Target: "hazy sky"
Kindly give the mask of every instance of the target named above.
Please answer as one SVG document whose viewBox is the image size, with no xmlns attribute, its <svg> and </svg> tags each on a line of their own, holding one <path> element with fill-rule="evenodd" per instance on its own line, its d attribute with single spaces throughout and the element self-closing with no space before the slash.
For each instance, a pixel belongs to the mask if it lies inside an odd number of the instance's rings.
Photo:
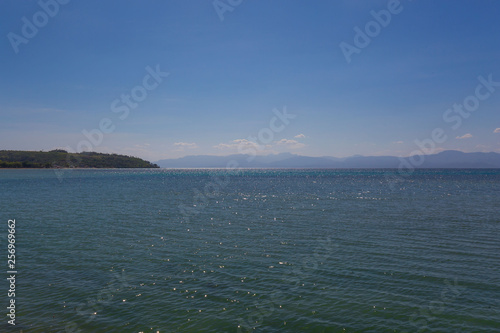
<svg viewBox="0 0 500 333">
<path fill-rule="evenodd" d="M 217 0 L 137 1 L 51 0 L 33 1 L 3 0 L 0 4 L 0 149 L 49 150 L 54 148 L 85 149 L 134 155 L 151 160 L 197 154 L 234 154 L 238 145 L 260 144 L 263 153 L 287 151 L 309 156 L 406 155 L 420 148 L 415 141 L 423 142 L 435 152 L 445 149 L 468 151 L 500 151 L 500 1 L 441 1 L 429 0 L 375 1 Z"/>
</svg>

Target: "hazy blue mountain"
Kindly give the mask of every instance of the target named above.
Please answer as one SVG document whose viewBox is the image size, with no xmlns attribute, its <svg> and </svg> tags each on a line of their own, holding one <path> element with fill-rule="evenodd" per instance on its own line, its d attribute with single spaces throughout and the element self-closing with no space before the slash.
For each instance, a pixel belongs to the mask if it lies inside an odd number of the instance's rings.
<svg viewBox="0 0 500 333">
<path fill-rule="evenodd" d="M 281 154 L 274 154 L 263 156 L 254 156 L 242 154 L 237 154 L 224 156 L 202 155 L 185 156 L 181 158 L 160 160 L 161 164 L 160 167 L 177 168 L 225 168 L 230 161 L 237 162 L 238 167 L 250 168 L 255 167 L 271 167 L 268 165 L 275 163 L 279 165 L 287 163 L 283 161 L 299 156 L 289 153 L 285 153 Z"/>
<path fill-rule="evenodd" d="M 225 168 L 230 161 L 239 167 L 246 168 L 397 168 L 401 165 L 406 167 L 425 168 L 500 168 L 500 153 L 466 153 L 450 150 L 431 155 L 425 155 L 419 158 L 401 158 L 393 156 L 355 156 L 344 158 L 339 158 L 326 156 L 320 157 L 310 157 L 288 153 L 265 155 L 267 156 L 254 156 L 238 154 L 225 156 L 202 155 L 192 156 L 188 156 L 176 159 L 167 159 L 154 162 L 161 167 L 170 168 Z"/>
<path fill-rule="evenodd" d="M 438 154 L 431 155 L 424 161 L 424 167 L 431 168 L 452 168 L 456 167 L 461 168 L 500 168 L 500 154 L 496 153 L 483 153 L 479 152 L 475 153 L 465 153 L 458 151 L 451 151 L 444 151 Z"/>
</svg>

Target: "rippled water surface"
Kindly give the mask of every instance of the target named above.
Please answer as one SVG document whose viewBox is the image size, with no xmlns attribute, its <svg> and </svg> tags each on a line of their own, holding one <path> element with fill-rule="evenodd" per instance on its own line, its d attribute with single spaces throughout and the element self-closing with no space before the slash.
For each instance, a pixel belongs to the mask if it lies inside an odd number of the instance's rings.
<svg viewBox="0 0 500 333">
<path fill-rule="evenodd" d="M 235 172 L 220 170 L 163 170 L 62 170 L 0 170 L 0 207 L 4 227 L 0 241 L 6 258 L 7 219 L 15 219 L 17 228 L 17 332 L 292 332 L 500 332 L 500 170 L 418 170 L 409 175 L 379 170 L 242 170 Z M 15 332 L 4 318 L 0 325 L 0 332 Z M 4 282 L 2 302 L 6 307 L 8 284 Z"/>
</svg>

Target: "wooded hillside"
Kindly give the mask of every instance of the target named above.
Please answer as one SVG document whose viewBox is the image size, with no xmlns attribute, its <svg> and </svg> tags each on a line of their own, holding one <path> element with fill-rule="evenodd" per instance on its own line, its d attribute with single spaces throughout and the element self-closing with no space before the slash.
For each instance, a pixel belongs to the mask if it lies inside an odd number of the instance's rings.
<svg viewBox="0 0 500 333">
<path fill-rule="evenodd" d="M 158 168 L 158 165 L 149 162 L 136 157 L 114 154 L 107 154 L 91 152 L 73 153 L 69 153 L 64 150 L 58 149 L 47 152 L 39 151 L 24 151 L 0 150 L 0 168 Z"/>
</svg>

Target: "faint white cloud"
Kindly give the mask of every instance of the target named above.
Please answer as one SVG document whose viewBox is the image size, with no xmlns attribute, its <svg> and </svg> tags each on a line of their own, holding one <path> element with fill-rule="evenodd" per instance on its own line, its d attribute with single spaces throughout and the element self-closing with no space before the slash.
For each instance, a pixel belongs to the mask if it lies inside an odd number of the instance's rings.
<svg viewBox="0 0 500 333">
<path fill-rule="evenodd" d="M 397 141 L 392 143 L 396 144 L 402 144 L 405 142 L 403 141 Z"/>
<path fill-rule="evenodd" d="M 485 145 L 480 144 L 475 146 L 476 151 L 478 150 L 482 152 L 487 152 L 491 151 L 491 147 L 486 145 Z"/>
<path fill-rule="evenodd" d="M 473 137 L 473 135 L 469 133 L 466 133 L 468 134 L 464 134 L 463 136 L 457 136 L 456 139 L 468 139 Z"/>
<path fill-rule="evenodd" d="M 375 146 L 378 144 L 371 142 L 364 142 L 360 143 L 355 143 L 354 146 Z"/>
<path fill-rule="evenodd" d="M 255 153 L 259 155 L 264 155 L 277 152 L 272 149 L 272 145 L 268 144 L 264 145 L 259 145 L 258 143 L 245 139 L 237 139 L 231 141 L 228 143 L 221 143 L 212 147 L 216 149 L 222 151 L 229 151 L 232 153 L 246 153 L 250 152 Z"/>
<path fill-rule="evenodd" d="M 240 149 L 251 148 L 256 149 L 260 148 L 258 144 L 252 141 L 250 141 L 246 139 L 236 139 L 227 144 L 228 143 L 221 143 L 217 145 L 213 146 L 213 148 L 221 150 L 227 150 L 238 149 L 240 146 Z"/>
<path fill-rule="evenodd" d="M 306 136 L 305 135 L 301 133 L 302 134 L 299 134 L 293 137 L 296 138 L 305 138 Z"/>
<path fill-rule="evenodd" d="M 142 144 L 135 144 L 134 147 L 139 148 L 146 148 L 150 146 L 150 145 L 149 143 L 146 143 Z"/>
<path fill-rule="evenodd" d="M 396 152 L 392 150 L 387 149 L 387 150 L 378 151 L 368 154 L 371 156 L 384 156 L 393 155 L 402 152 Z"/>
<path fill-rule="evenodd" d="M 186 149 L 197 149 L 198 147 L 199 146 L 195 143 L 179 142 L 177 142 L 173 144 L 176 149 L 173 151 L 183 151 Z"/>
<path fill-rule="evenodd" d="M 274 142 L 279 146 L 286 146 L 287 148 L 294 149 L 299 149 L 304 147 L 306 145 L 302 143 L 299 143 L 298 141 L 290 139 L 281 139 L 281 140 Z"/>
<path fill-rule="evenodd" d="M 500 133 L 500 128 L 496 128 L 493 132 L 494 133 Z"/>
<path fill-rule="evenodd" d="M 272 144 L 260 145 L 258 143 L 245 139 L 238 139 L 228 142 L 230 143 L 220 143 L 212 147 L 219 150 L 238 152 L 237 153 L 246 151 L 251 150 L 259 154 L 267 154 L 281 152 L 285 149 L 286 150 L 295 149 L 299 149 L 305 147 L 306 145 L 295 140 L 291 139 L 282 139 L 278 141 L 273 142 Z"/>
<path fill-rule="evenodd" d="M 415 150 L 411 152 L 408 156 L 423 155 L 431 155 L 436 154 L 447 150 L 449 149 L 440 147 L 432 150 L 432 153 L 424 153 L 420 150 Z M 459 149 L 454 149 L 460 151 L 462 151 Z"/>
</svg>

